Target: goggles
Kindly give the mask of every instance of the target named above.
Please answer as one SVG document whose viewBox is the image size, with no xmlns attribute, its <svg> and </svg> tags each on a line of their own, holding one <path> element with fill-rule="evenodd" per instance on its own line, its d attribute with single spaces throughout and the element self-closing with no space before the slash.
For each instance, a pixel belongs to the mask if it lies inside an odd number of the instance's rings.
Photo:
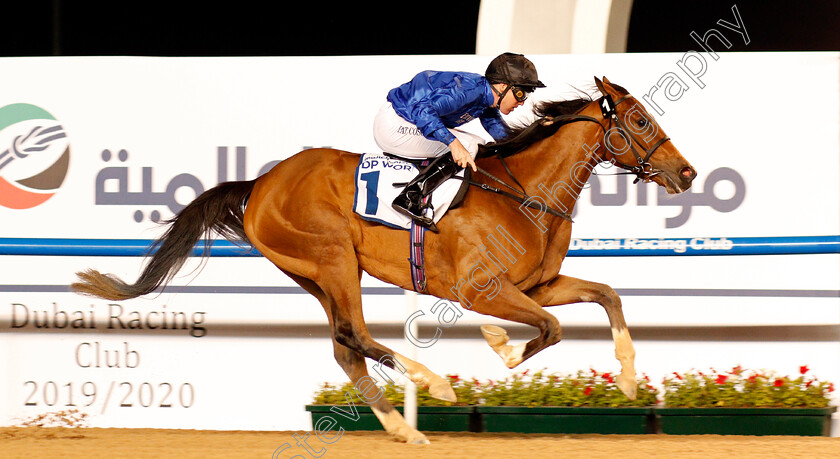
<svg viewBox="0 0 840 459">
<path fill-rule="evenodd" d="M 528 89 L 516 86 L 511 86 L 511 91 L 513 95 L 517 102 L 524 102 L 528 97 L 532 91 Z"/>
</svg>

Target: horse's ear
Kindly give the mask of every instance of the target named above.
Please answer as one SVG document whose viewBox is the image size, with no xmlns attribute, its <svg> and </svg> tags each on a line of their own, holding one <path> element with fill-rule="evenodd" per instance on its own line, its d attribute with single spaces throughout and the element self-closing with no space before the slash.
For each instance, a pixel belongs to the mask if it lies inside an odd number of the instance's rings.
<svg viewBox="0 0 840 459">
<path fill-rule="evenodd" d="M 611 84 L 611 83 L 605 75 L 603 78 L 603 83 L 610 84 Z"/>
<path fill-rule="evenodd" d="M 607 94 L 603 83 L 599 78 L 595 77 L 594 76 L 595 83 L 599 91 L 603 94 Z"/>
</svg>

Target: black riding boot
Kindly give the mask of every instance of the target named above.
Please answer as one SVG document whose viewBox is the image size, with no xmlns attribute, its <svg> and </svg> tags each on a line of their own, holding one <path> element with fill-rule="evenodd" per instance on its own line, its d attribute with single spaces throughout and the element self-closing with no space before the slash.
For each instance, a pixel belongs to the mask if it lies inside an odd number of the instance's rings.
<svg viewBox="0 0 840 459">
<path fill-rule="evenodd" d="M 410 182 L 393 202 L 392 207 L 399 212 L 411 218 L 418 224 L 425 227 L 434 232 L 439 232 L 432 219 L 424 215 L 424 210 L 430 206 L 423 203 L 423 199 L 430 194 L 448 179 L 457 173 L 461 168 L 455 163 L 451 153 L 447 153 L 437 159 L 423 170 Z"/>
</svg>

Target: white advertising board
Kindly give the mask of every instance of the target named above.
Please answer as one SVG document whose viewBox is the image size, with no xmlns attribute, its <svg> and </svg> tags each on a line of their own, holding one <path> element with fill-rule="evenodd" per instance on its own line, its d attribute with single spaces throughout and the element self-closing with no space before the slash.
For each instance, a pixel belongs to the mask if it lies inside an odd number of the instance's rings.
<svg viewBox="0 0 840 459">
<path fill-rule="evenodd" d="M 375 151 L 371 123 L 388 90 L 425 69 L 483 71 L 490 56 L 395 56 L 308 58 L 152 58 L 118 57 L 0 59 L 0 80 L 7 89 L 0 97 L 0 152 L 44 146 L 27 156 L 0 156 L 0 237 L 152 239 L 161 233 L 157 222 L 168 218 L 200 192 L 226 180 L 252 179 L 276 162 L 308 147 L 330 146 L 356 152 Z M 110 258 L 1 256 L 0 289 L 0 424 L 72 406 L 90 413 L 94 426 L 236 429 L 309 429 L 303 406 L 321 382 L 347 379 L 333 360 L 321 306 L 262 258 L 211 259 L 197 275 L 189 265 L 175 283 L 183 289 L 122 303 L 94 300 L 66 292 L 74 272 L 89 266 L 133 280 L 142 268 L 138 258 Z M 651 185 L 632 185 L 625 176 L 598 176 L 581 196 L 575 214 L 574 238 L 646 238 L 840 235 L 840 55 L 836 53 L 721 53 L 693 78 L 682 69 L 683 54 L 531 56 L 548 88 L 536 92 L 532 100 L 575 97 L 577 87 L 593 95 L 592 76 L 604 76 L 628 89 L 645 104 L 699 174 L 690 192 L 668 197 Z M 804 256 L 568 258 L 563 273 L 610 284 L 620 292 L 630 327 L 839 325 L 840 255 Z M 806 362 L 820 377 L 840 381 L 837 342 L 757 343 L 707 343 L 637 342 L 638 368 L 655 377 L 694 367 L 735 365 L 775 367 L 791 373 Z M 482 341 L 445 337 L 439 344 L 419 351 L 419 359 L 435 371 L 495 379 L 508 372 Z M 617 368 L 609 340 L 562 342 L 522 366 L 572 372 L 582 367 Z M 399 291 L 366 277 L 365 313 L 369 324 L 402 324 L 407 317 Z M 552 309 L 563 325 L 608 327 L 603 310 L 589 304 Z M 500 322 L 467 312 L 458 326 Z M 529 119 L 527 105 L 511 114 L 511 121 Z M 402 339 L 389 336 L 381 341 L 400 352 Z M 677 84 L 665 95 L 663 80 Z M 420 299 L 426 312 L 434 299 Z M 464 351 L 477 357 L 465 364 Z M 430 314 L 419 322 L 434 323 Z"/>
</svg>

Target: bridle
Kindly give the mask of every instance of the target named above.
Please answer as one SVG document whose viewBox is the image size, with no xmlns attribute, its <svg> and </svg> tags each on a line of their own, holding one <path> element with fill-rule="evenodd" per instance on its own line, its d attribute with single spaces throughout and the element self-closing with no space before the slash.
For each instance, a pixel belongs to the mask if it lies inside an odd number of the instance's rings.
<svg viewBox="0 0 840 459">
<path fill-rule="evenodd" d="M 601 121 L 596 118 L 584 115 L 575 114 L 563 115 L 545 119 L 552 122 L 563 121 L 567 122 L 586 121 L 594 122 L 600 126 L 605 135 L 605 142 L 607 149 L 611 151 L 607 135 L 614 131 L 613 123 L 617 127 L 620 135 L 624 138 L 637 161 L 636 165 L 627 164 L 619 160 L 615 152 L 610 151 L 613 157 L 611 162 L 626 170 L 625 174 L 631 174 L 636 176 L 634 184 L 640 181 L 649 182 L 654 177 L 664 171 L 655 168 L 650 164 L 649 160 L 656 150 L 671 138 L 665 136 L 646 149 L 640 140 L 631 133 L 635 132 L 630 130 L 626 124 L 617 114 L 616 107 L 632 96 L 626 94 L 614 102 L 610 94 L 605 94 L 597 100 L 603 117 L 610 124 L 605 128 Z M 639 152 L 634 144 L 638 144 L 644 152 L 644 156 Z M 625 135 L 629 137 L 630 141 L 626 140 Z M 606 159 L 600 158 L 603 162 Z"/>
<path fill-rule="evenodd" d="M 638 144 L 640 148 L 644 149 L 644 145 L 640 142 L 638 138 L 632 135 L 632 131 L 628 128 L 625 122 L 617 115 L 616 108 L 618 105 L 628 99 L 630 95 L 623 96 L 614 102 L 612 98 L 609 94 L 605 94 L 598 101 L 604 119 L 609 119 L 609 128 L 605 129 L 601 126 L 604 131 L 605 135 L 613 130 L 613 123 L 616 124 L 622 137 L 626 134 L 631 140 L 627 142 L 637 161 L 637 165 L 630 165 L 619 161 L 615 153 L 611 152 L 615 164 L 628 171 L 628 173 L 636 175 L 634 184 L 640 181 L 649 182 L 655 176 L 664 171 L 652 167 L 649 160 L 656 150 L 671 138 L 666 136 L 662 138 L 648 148 L 644 150 L 645 155 L 643 157 L 636 148 L 634 144 Z M 599 124 L 597 120 L 591 119 Z M 606 139 L 604 143 L 609 143 Z"/>
<path fill-rule="evenodd" d="M 609 125 L 605 128 L 601 120 L 586 115 L 574 114 L 561 115 L 554 117 L 546 117 L 536 122 L 568 122 L 587 121 L 597 123 L 605 135 L 605 142 L 608 150 L 610 149 L 607 137 L 608 133 L 613 132 L 613 123 L 618 127 L 621 136 L 627 135 L 631 139 L 627 143 L 637 161 L 637 165 L 632 165 L 621 162 L 614 152 L 609 152 L 613 155 L 612 162 L 628 172 L 624 174 L 632 174 L 636 176 L 634 184 L 640 181 L 647 182 L 664 171 L 655 168 L 650 164 L 649 160 L 656 150 L 671 138 L 665 136 L 646 149 L 639 139 L 634 136 L 632 132 L 617 114 L 616 107 L 631 96 L 625 95 L 614 102 L 610 94 L 605 94 L 597 100 L 604 120 L 609 120 Z M 567 213 L 536 203 L 527 193 L 508 167 L 502 156 L 497 154 L 497 158 L 501 161 L 507 173 L 519 187 L 520 191 L 516 189 L 479 166 L 478 171 L 495 181 L 514 191 L 515 195 L 488 185 L 468 180 L 469 184 L 510 198 L 528 207 L 544 210 L 545 212 L 572 222 L 571 216 Z M 644 152 L 644 157 L 633 144 L 636 143 Z"/>
</svg>

